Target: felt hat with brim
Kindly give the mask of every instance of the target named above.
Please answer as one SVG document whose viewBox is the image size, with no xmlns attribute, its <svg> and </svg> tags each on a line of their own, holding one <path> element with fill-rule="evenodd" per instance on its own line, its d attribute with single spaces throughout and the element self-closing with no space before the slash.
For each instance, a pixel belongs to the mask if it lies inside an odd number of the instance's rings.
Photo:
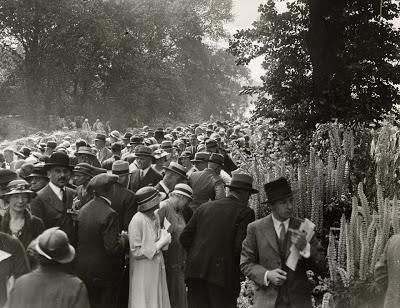
<svg viewBox="0 0 400 308">
<path fill-rule="evenodd" d="M 27 176 L 28 179 L 31 178 L 35 177 L 39 177 L 48 178 L 47 173 L 48 172 L 44 169 L 44 165 L 43 163 L 39 163 L 34 165 L 33 170 L 31 174 Z"/>
<path fill-rule="evenodd" d="M 154 157 L 152 149 L 150 147 L 142 145 L 136 146 L 134 156 L 137 157 L 150 157 L 154 159 Z"/>
<path fill-rule="evenodd" d="M 260 192 L 257 189 L 253 188 L 252 183 L 253 185 L 253 178 L 249 175 L 237 173 L 233 173 L 231 181 L 230 184 L 224 185 L 227 187 L 245 190 L 250 191 L 252 194 Z"/>
<path fill-rule="evenodd" d="M 75 250 L 73 246 L 69 244 L 69 239 L 65 232 L 61 230 L 57 227 L 53 227 L 44 231 L 35 241 L 34 244 L 35 249 L 38 254 L 48 259 L 56 262 L 62 264 L 66 264 L 72 262 L 75 257 Z"/>
<path fill-rule="evenodd" d="M 70 160 L 68 155 L 62 152 L 55 152 L 50 156 L 49 160 L 44 166 L 45 170 L 49 170 L 54 167 L 63 167 L 73 170 L 74 166 L 72 165 L 70 165 Z"/>
<path fill-rule="evenodd" d="M 87 163 L 80 163 L 76 165 L 73 170 L 73 173 L 78 173 L 90 176 L 91 177 L 93 177 L 95 175 L 94 170 L 95 167 Z"/>
<path fill-rule="evenodd" d="M 117 182 L 119 178 L 118 176 L 113 174 L 102 173 L 95 176 L 89 181 L 88 186 L 89 187 L 91 187 L 94 191 L 101 190 L 116 183 Z"/>
<path fill-rule="evenodd" d="M 136 135 L 132 136 L 130 138 L 130 144 L 136 144 L 138 145 L 143 143 L 143 137 Z"/>
<path fill-rule="evenodd" d="M 111 150 L 116 152 L 120 152 L 122 150 L 123 146 L 120 142 L 116 142 L 111 145 Z"/>
<path fill-rule="evenodd" d="M 93 152 L 91 148 L 92 147 L 82 146 L 78 148 L 80 149 L 74 154 L 77 155 L 89 155 L 95 157 L 97 156 L 93 153 Z"/>
<path fill-rule="evenodd" d="M 110 137 L 114 138 L 115 139 L 120 139 L 121 135 L 120 134 L 117 130 L 115 130 L 110 133 Z"/>
<path fill-rule="evenodd" d="M 187 184 L 179 183 L 180 184 L 176 184 L 173 191 L 170 193 L 174 193 L 182 195 L 190 199 L 191 200 L 193 200 L 193 192 L 192 188 L 188 185 Z"/>
<path fill-rule="evenodd" d="M 101 141 L 106 142 L 106 136 L 104 134 L 98 133 L 100 134 L 97 134 L 94 140 L 97 141 Z"/>
<path fill-rule="evenodd" d="M 180 154 L 179 158 L 190 158 L 188 159 L 192 158 L 192 153 L 189 151 L 184 151 Z"/>
<path fill-rule="evenodd" d="M 208 152 L 198 152 L 195 154 L 195 158 L 190 162 L 208 162 L 210 158 L 210 153 Z"/>
<path fill-rule="evenodd" d="M 162 150 L 163 149 L 171 149 L 173 148 L 173 144 L 172 141 L 168 140 L 163 140 L 165 141 L 162 141 L 160 146 Z"/>
<path fill-rule="evenodd" d="M 11 170 L 7 169 L 0 169 L 0 185 L 3 184 L 7 184 L 12 181 L 17 179 L 18 176 L 17 173 Z"/>
<path fill-rule="evenodd" d="M 35 196 L 35 192 L 31 191 L 29 188 L 30 186 L 28 182 L 22 179 L 18 179 L 11 181 L 7 186 L 7 188 L 8 192 L 0 196 L 3 197 L 18 194 L 27 194 L 31 196 L 31 197 Z"/>
<path fill-rule="evenodd" d="M 57 143 L 54 141 L 48 141 L 46 145 L 47 148 L 55 149 L 57 147 Z"/>
<path fill-rule="evenodd" d="M 208 139 L 207 139 L 205 143 L 207 148 L 211 148 L 218 147 L 218 142 L 214 139 L 210 139 L 212 138 Z"/>
<path fill-rule="evenodd" d="M 140 212 L 145 212 L 150 210 L 158 206 L 161 201 L 166 198 L 166 194 L 164 193 L 159 192 L 156 188 L 149 186 L 147 186 L 140 189 L 136 192 L 136 201 L 138 206 L 137 210 Z"/>
<path fill-rule="evenodd" d="M 212 153 L 210 157 L 209 162 L 221 165 L 222 167 L 224 164 L 224 156 L 222 154 L 216 153 Z"/>
<path fill-rule="evenodd" d="M 129 174 L 129 163 L 126 161 L 120 160 L 116 160 L 112 165 L 112 174 L 119 175 L 117 176 L 125 175 Z"/>
<path fill-rule="evenodd" d="M 183 166 L 175 162 L 171 162 L 168 167 L 163 167 L 163 169 L 173 172 L 185 178 L 186 178 L 187 169 Z"/>
<path fill-rule="evenodd" d="M 282 177 L 279 178 L 264 185 L 264 189 L 266 194 L 266 201 L 262 202 L 262 204 L 267 204 L 280 200 L 285 199 L 293 195 L 297 191 L 292 191 L 291 187 L 288 182 L 286 178 Z"/>
</svg>

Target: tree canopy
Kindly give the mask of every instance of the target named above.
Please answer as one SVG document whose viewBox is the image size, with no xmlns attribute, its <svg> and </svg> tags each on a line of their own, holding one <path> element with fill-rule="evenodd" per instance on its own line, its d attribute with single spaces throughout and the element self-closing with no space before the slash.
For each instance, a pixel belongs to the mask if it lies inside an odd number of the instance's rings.
<svg viewBox="0 0 400 308">
<path fill-rule="evenodd" d="M 244 83 L 249 82 L 248 68 L 237 67 L 232 55 L 220 48 L 207 45 L 205 39 L 226 39 L 224 24 L 232 19 L 231 0 L 198 1 L 190 0 L 85 0 L 37 0 L 31 1 L 5 0 L 0 3 L 0 113 L 13 111 L 22 114 L 30 114 L 39 119 L 48 114 L 63 116 L 83 114 L 90 117 L 101 117 L 114 120 L 115 125 L 124 121 L 128 126 L 137 123 L 147 123 L 153 119 L 165 117 L 178 120 L 199 120 L 213 115 L 224 116 L 237 112 L 247 103 L 246 99 L 236 95 Z"/>
<path fill-rule="evenodd" d="M 333 0 L 324 1 L 312 0 L 299 0 L 287 2 L 287 11 L 278 11 L 274 0 L 269 0 L 266 4 L 259 7 L 260 17 L 253 23 L 253 27 L 238 31 L 230 41 L 229 51 L 236 57 L 237 64 L 245 65 L 257 57 L 263 57 L 263 68 L 267 71 L 262 78 L 262 86 L 244 87 L 243 93 L 256 96 L 256 108 L 254 116 L 271 118 L 277 123 L 284 123 L 283 129 L 302 138 L 313 130 L 317 123 L 326 123 L 335 119 L 342 123 L 351 124 L 368 123 L 379 119 L 392 108 L 393 104 L 399 101 L 400 67 L 400 31 L 393 26 L 393 20 L 399 16 L 399 5 L 393 1 Z"/>
</svg>

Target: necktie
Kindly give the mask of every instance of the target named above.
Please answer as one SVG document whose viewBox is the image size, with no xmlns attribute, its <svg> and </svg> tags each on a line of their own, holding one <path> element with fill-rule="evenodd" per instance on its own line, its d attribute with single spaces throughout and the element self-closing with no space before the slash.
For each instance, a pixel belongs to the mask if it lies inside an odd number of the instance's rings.
<svg viewBox="0 0 400 308">
<path fill-rule="evenodd" d="M 62 201 L 65 205 L 67 197 L 66 193 L 65 188 L 61 188 L 61 191 Z"/>
<path fill-rule="evenodd" d="M 282 222 L 280 225 L 279 245 L 279 247 L 280 251 L 283 257 L 284 254 L 285 256 L 286 250 L 286 231 L 284 223 Z"/>
</svg>

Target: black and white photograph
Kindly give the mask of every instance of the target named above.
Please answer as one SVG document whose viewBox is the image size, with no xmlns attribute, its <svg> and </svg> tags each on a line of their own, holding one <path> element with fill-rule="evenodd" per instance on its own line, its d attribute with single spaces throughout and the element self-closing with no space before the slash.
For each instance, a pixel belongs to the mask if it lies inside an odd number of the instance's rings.
<svg viewBox="0 0 400 308">
<path fill-rule="evenodd" d="M 0 308 L 400 308 L 400 0 L 0 0 Z"/>
</svg>

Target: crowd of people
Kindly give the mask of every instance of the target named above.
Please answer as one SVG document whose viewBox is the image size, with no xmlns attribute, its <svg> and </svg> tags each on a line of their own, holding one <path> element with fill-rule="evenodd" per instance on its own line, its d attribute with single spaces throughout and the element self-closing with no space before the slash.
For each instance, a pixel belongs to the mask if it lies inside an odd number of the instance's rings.
<svg viewBox="0 0 400 308">
<path fill-rule="evenodd" d="M 240 289 L 240 283 L 246 276 L 256 284 L 254 307 L 297 308 L 311 307 L 311 288 L 306 272 L 311 269 L 318 273 L 324 271 L 326 266 L 323 249 L 315 235 L 309 238 L 300 229 L 302 221 L 293 216 L 293 193 L 287 179 L 279 178 L 264 185 L 267 206 L 271 208 L 271 214 L 255 221 L 255 214 L 248 204 L 251 195 L 259 193 L 253 184 L 253 177 L 242 172 L 229 152 L 232 145 L 238 146 L 245 155 L 251 155 L 250 137 L 253 132 L 252 124 L 246 123 L 217 121 L 183 127 L 152 129 L 146 126 L 133 132 L 107 131 L 97 123 L 91 127 L 85 119 L 82 124 L 83 131 L 96 130 L 95 138 L 73 140 L 69 135 L 62 140 L 41 140 L 35 147 L 5 148 L 0 158 L 0 307 L 19 308 L 67 307 L 192 308 L 210 308 L 236 307 Z M 288 266 L 286 261 L 292 250 L 299 253 L 295 268 Z"/>
</svg>

